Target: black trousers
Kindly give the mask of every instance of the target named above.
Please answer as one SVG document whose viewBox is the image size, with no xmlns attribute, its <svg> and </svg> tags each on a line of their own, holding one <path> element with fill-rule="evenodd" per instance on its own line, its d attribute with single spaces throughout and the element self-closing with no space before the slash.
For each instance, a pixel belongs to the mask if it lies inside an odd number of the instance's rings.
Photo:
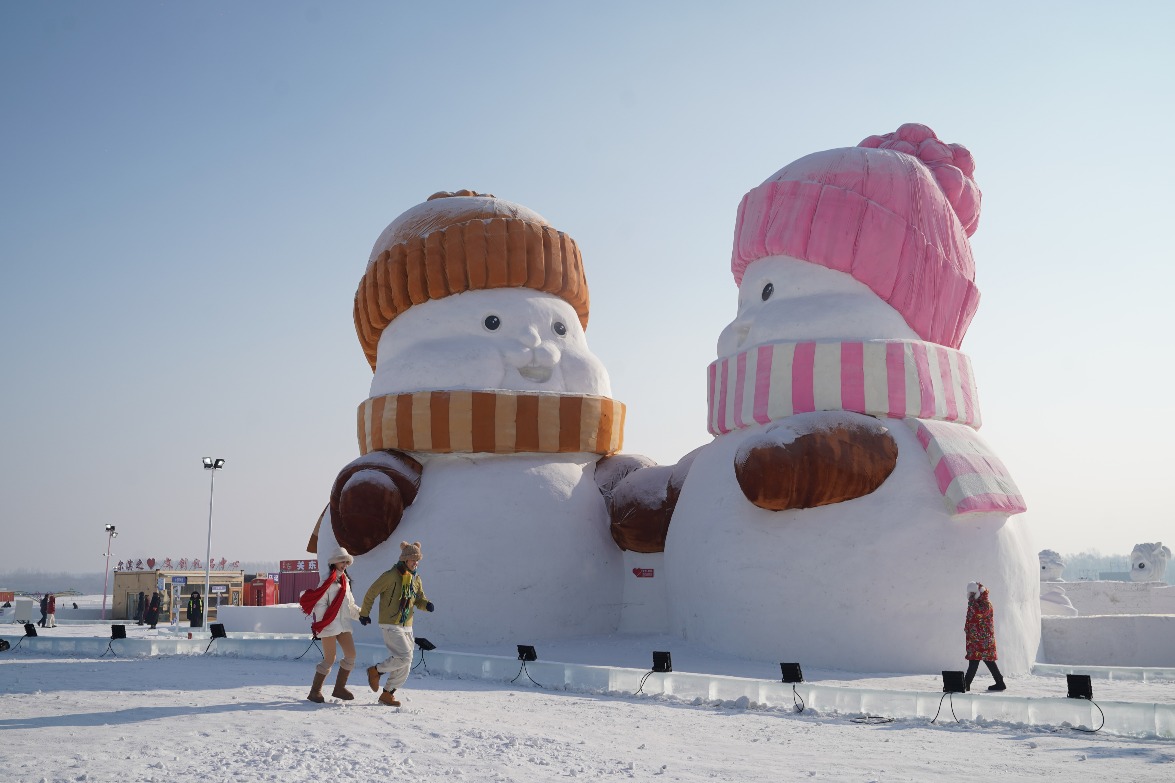
<svg viewBox="0 0 1175 783">
<path fill-rule="evenodd" d="M 978 670 L 979 660 L 970 660 L 965 675 L 965 686 L 968 691 Z M 997 685 L 1003 683 L 1003 678 L 994 660 L 985 660 L 984 662 Z"/>
</svg>

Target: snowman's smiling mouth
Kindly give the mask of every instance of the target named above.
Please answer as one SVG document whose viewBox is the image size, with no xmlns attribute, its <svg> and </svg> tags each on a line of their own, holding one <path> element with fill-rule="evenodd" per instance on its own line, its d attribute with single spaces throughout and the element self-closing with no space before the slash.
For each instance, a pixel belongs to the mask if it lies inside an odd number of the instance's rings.
<svg viewBox="0 0 1175 783">
<path fill-rule="evenodd" d="M 517 369 L 524 378 L 530 381 L 540 383 L 545 383 L 551 378 L 553 371 L 552 367 L 531 364 Z"/>
</svg>

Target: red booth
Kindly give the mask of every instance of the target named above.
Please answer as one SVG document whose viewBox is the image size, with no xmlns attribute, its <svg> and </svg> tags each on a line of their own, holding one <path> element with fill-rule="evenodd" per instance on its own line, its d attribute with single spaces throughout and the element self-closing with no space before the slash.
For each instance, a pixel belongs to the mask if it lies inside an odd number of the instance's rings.
<svg viewBox="0 0 1175 783">
<path fill-rule="evenodd" d="M 248 606 L 268 606 L 278 604 L 279 597 L 278 582 L 271 578 L 255 578 L 249 584 L 245 592 L 244 604 Z"/>
</svg>

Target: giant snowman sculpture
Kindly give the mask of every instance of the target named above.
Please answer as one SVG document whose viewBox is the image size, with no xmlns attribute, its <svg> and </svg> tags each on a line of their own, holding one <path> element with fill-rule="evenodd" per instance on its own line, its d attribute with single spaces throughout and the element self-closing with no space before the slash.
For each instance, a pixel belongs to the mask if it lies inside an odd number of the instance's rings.
<svg viewBox="0 0 1175 783">
<path fill-rule="evenodd" d="M 981 202 L 970 153 L 962 146 L 942 143 L 926 126 L 910 124 L 852 147 L 818 152 L 792 162 L 745 195 L 737 211 L 732 268 L 739 290 L 737 315 L 718 338 L 718 358 L 709 368 L 709 429 L 717 438 L 695 454 L 669 527 L 664 553 L 672 629 L 697 642 L 746 656 L 856 671 L 931 672 L 958 667 L 963 661 L 967 582 L 978 580 L 988 586 L 994 603 L 1000 667 L 1012 675 L 1030 669 L 1040 639 L 1039 564 L 1023 519 L 1024 501 L 1004 466 L 979 436 L 980 413 L 971 363 L 958 349 L 979 301 L 968 238 L 977 226 Z"/>
<path fill-rule="evenodd" d="M 355 297 L 354 318 L 358 336 L 374 373 L 368 398 L 357 410 L 360 457 L 340 471 L 308 549 L 325 557 L 341 543 L 356 557 L 351 571 L 358 601 L 378 575 L 397 563 L 402 539 L 422 543 L 421 579 L 436 613 L 418 617 L 417 632 L 447 644 L 504 642 L 616 631 L 621 613 L 621 555 L 610 535 L 609 503 L 614 490 L 622 492 L 651 461 L 636 456 L 612 456 L 621 446 L 625 406 L 611 399 L 609 374 L 585 342 L 590 298 L 576 242 L 527 207 L 473 191 L 436 194 L 396 218 L 377 239 Z M 375 640 L 375 625 L 359 632 Z"/>
</svg>

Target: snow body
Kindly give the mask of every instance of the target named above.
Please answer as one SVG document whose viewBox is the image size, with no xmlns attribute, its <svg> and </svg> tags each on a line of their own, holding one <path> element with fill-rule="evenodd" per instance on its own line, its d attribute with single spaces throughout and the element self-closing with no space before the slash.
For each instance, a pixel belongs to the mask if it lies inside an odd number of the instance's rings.
<svg viewBox="0 0 1175 783">
<path fill-rule="evenodd" d="M 774 511 L 753 506 L 737 483 L 734 466 L 741 447 L 770 430 L 794 427 L 797 435 L 823 424 L 870 419 L 862 413 L 819 411 L 765 423 L 757 423 L 720 435 L 697 453 L 674 512 L 665 547 L 672 630 L 699 644 L 814 666 L 857 671 L 924 672 L 960 668 L 964 653 L 965 584 L 981 579 L 993 595 L 1001 668 L 1012 674 L 1028 672 L 1040 641 L 1039 566 L 1024 518 L 1001 513 L 951 514 L 915 432 L 900 419 L 881 419 L 898 446 L 894 471 L 869 495 L 818 507 Z M 739 312 L 717 341 L 720 360 L 755 346 L 782 342 L 920 340 L 902 316 L 866 285 L 841 272 L 779 254 L 751 262 L 739 288 Z"/>
</svg>

